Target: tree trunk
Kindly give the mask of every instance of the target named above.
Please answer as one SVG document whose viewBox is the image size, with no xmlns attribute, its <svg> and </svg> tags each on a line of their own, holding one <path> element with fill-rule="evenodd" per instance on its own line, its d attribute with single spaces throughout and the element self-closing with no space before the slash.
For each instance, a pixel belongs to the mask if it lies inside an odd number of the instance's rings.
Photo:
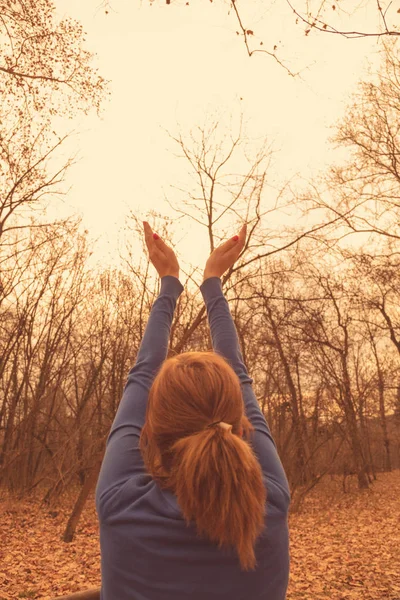
<svg viewBox="0 0 400 600">
<path fill-rule="evenodd" d="M 68 543 L 73 541 L 75 531 L 87 500 L 90 493 L 94 487 L 97 480 L 101 465 L 101 461 L 98 461 L 88 474 L 84 484 L 80 492 L 74 507 L 67 524 L 63 537 L 63 541 Z"/>
<path fill-rule="evenodd" d="M 306 439 L 304 437 L 304 430 L 302 420 L 303 416 L 299 408 L 299 397 L 291 370 L 288 357 L 287 357 L 271 307 L 267 299 L 264 299 L 264 305 L 276 345 L 277 350 L 282 363 L 286 384 L 289 391 L 289 398 L 292 411 L 292 416 L 295 440 L 295 470 L 297 477 L 296 484 L 303 485 L 311 480 L 310 466 L 307 466 L 309 455 Z"/>
<path fill-rule="evenodd" d="M 383 435 L 383 441 L 385 449 L 385 458 L 384 456 L 385 463 L 384 467 L 386 472 L 391 472 L 392 470 L 391 458 L 390 445 L 390 441 L 388 436 L 387 425 L 385 410 L 384 385 L 383 377 L 379 369 L 378 373 L 378 377 L 379 381 L 378 385 L 379 397 L 379 404 L 380 418 Z"/>
</svg>

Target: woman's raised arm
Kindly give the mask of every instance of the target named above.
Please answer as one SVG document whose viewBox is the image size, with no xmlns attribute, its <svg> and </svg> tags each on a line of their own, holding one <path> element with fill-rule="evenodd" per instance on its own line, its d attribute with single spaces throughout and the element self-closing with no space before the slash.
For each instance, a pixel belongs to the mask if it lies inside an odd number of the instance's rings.
<svg viewBox="0 0 400 600">
<path fill-rule="evenodd" d="M 284 506 L 288 508 L 290 501 L 290 492 L 287 478 L 278 454 L 276 445 L 266 420 L 260 408 L 252 387 L 253 380 L 249 375 L 241 353 L 237 331 L 226 299 L 223 293 L 220 277 L 237 259 L 245 243 L 246 225 L 239 234 L 215 250 L 207 262 L 204 274 L 204 280 L 200 287 L 206 306 L 214 351 L 223 356 L 230 364 L 240 380 L 246 414 L 254 428 L 251 444 L 258 458 L 264 474 L 269 480 L 269 490 L 277 506 Z"/>
<path fill-rule="evenodd" d="M 238 235 L 216 248 L 210 256 L 205 266 L 203 282 L 200 288 L 206 303 L 208 318 L 212 337 L 213 349 L 227 359 L 237 374 L 241 382 L 252 381 L 249 377 L 241 353 L 236 329 L 226 300 L 222 292 L 221 275 L 235 263 L 245 244 L 247 229 L 246 223 Z"/>
<path fill-rule="evenodd" d="M 96 490 L 96 502 L 99 516 L 105 518 L 116 502 L 120 491 L 124 485 L 132 476 L 146 473 L 139 447 L 140 434 L 144 424 L 149 390 L 156 374 L 167 355 L 171 325 L 177 300 L 184 288 L 179 280 L 179 265 L 174 253 L 158 236 L 154 237 L 149 225 L 145 223 L 145 235 L 150 258 L 161 279 L 160 292 L 152 307 L 148 321 L 134 365 L 129 372 L 126 385 L 108 439 Z"/>
</svg>

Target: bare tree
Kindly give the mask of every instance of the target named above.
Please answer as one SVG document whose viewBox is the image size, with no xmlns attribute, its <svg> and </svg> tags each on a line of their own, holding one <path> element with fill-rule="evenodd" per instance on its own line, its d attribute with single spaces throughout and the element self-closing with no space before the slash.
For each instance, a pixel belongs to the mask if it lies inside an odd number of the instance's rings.
<svg viewBox="0 0 400 600">
<path fill-rule="evenodd" d="M 50 0 L 0 0 L 0 84 L 2 88 L 2 104 L 14 110 L 23 106 L 42 115 L 71 114 L 78 109 L 87 112 L 92 106 L 98 111 L 105 92 L 106 82 L 92 65 L 93 55 L 84 48 L 84 33 L 80 24 L 67 17 L 57 23 L 54 12 L 54 2 Z"/>
<path fill-rule="evenodd" d="M 53 200 L 62 193 L 61 185 L 64 180 L 65 174 L 72 163 L 72 159 L 67 160 L 61 167 L 55 167 L 49 163 L 66 138 L 59 138 L 55 135 L 50 135 L 46 126 L 37 126 L 37 119 L 26 113 L 22 113 L 17 120 L 10 120 L 10 114 L 4 114 L 0 107 L 1 122 L 0 129 L 0 261 L 13 252 L 13 242 L 6 236 L 12 231 L 18 229 L 29 229 L 35 226 L 30 217 L 44 211 L 46 207 L 46 199 L 50 194 Z"/>
<path fill-rule="evenodd" d="M 146 288 L 126 271 L 114 269 L 101 273 L 90 294 L 91 303 L 85 305 L 79 333 L 75 334 L 71 350 L 72 356 L 69 381 L 66 389 L 70 411 L 69 437 L 73 467 L 70 473 L 72 478 L 78 477 L 81 485 L 74 508 L 67 524 L 63 539 L 68 542 L 72 541 L 83 509 L 88 497 L 93 491 L 101 464 L 104 451 L 104 445 L 126 382 L 126 374 L 131 366 L 140 344 L 140 324 L 147 319 L 145 313 L 151 307 L 145 308 Z M 63 491 L 64 482 L 57 481 L 54 490 L 46 496 L 46 500 L 53 499 Z M 137 268 L 132 270 L 137 274 Z"/>
<path fill-rule="evenodd" d="M 333 141 L 340 147 L 348 148 L 350 153 L 349 159 L 331 167 L 322 181 L 311 185 L 306 195 L 311 201 L 307 204 L 311 210 L 324 209 L 331 216 L 335 215 L 341 218 L 342 228 L 335 231 L 332 240 L 337 241 L 349 236 L 356 240 L 355 234 L 370 234 L 371 243 L 375 243 L 379 235 L 394 240 L 400 239 L 399 217 L 400 207 L 400 169 L 399 165 L 400 143 L 399 110 L 400 84 L 400 63 L 397 45 L 391 40 L 385 40 L 382 55 L 382 64 L 378 72 L 360 83 L 358 90 L 353 96 L 345 117 L 338 123 Z"/>
<path fill-rule="evenodd" d="M 364 30 L 359 26 L 358 13 L 360 6 L 355 4 L 350 10 L 337 1 L 317 0 L 286 0 L 285 4 L 288 12 L 293 18 L 293 25 L 303 28 L 305 36 L 334 34 L 350 39 L 370 37 L 378 38 L 385 37 L 396 37 L 400 34 L 398 22 L 398 16 L 391 1 L 378 0 L 374 3 L 375 11 L 375 26 L 370 30 Z M 272 59 L 290 75 L 294 77 L 301 73 L 293 71 L 288 60 L 282 56 L 284 43 L 276 38 L 267 40 L 262 37 L 257 30 L 257 24 L 261 29 L 260 24 L 277 4 L 271 0 L 267 2 L 241 2 L 241 0 L 209 0 L 216 5 L 223 2 L 227 9 L 227 14 L 234 16 L 236 26 L 235 33 L 238 39 L 243 43 L 245 50 L 249 57 L 261 53 Z M 171 6 L 184 4 L 190 7 L 190 0 L 161 0 L 161 4 L 166 4 Z M 103 0 L 102 6 L 106 14 L 110 12 L 118 0 Z M 262 10 L 261 15 L 257 20 L 254 14 L 258 7 Z M 156 3 L 155 0 L 148 0 L 151 5 Z M 363 4 L 367 4 L 371 0 L 366 0 Z M 345 27 L 343 21 L 348 23 Z"/>
<path fill-rule="evenodd" d="M 381 344 L 378 343 L 382 340 L 382 334 L 380 328 L 375 326 L 369 319 L 369 315 L 365 315 L 364 319 L 367 333 L 376 367 L 376 377 L 378 393 L 380 422 L 382 427 L 383 443 L 385 451 L 385 463 L 384 467 L 387 472 L 392 470 L 391 450 L 390 448 L 391 442 L 388 434 L 386 397 L 387 393 L 386 387 L 390 372 L 385 369 L 386 362 L 384 352 L 380 351 Z"/>
<path fill-rule="evenodd" d="M 358 339 L 357 330 L 354 326 L 354 315 L 352 311 L 351 294 L 343 275 L 340 276 L 310 265 L 308 272 L 308 288 L 314 290 L 322 299 L 319 306 L 312 308 L 308 302 L 299 304 L 304 318 L 299 319 L 298 326 L 304 339 L 312 345 L 315 366 L 319 368 L 328 386 L 331 394 L 344 416 L 355 469 L 357 475 L 360 488 L 368 487 L 369 483 L 367 475 L 368 467 L 365 448 L 357 424 L 357 409 L 360 399 L 356 392 L 356 379 L 353 368 L 353 361 Z"/>
<path fill-rule="evenodd" d="M 1 456 L 10 481 L 14 481 L 14 488 L 25 490 L 33 484 L 44 456 L 53 456 L 47 443 L 48 429 L 58 402 L 59 387 L 68 359 L 68 350 L 74 313 L 82 285 L 84 249 L 79 247 L 79 235 L 73 233 L 70 223 L 63 235 L 49 243 L 41 245 L 41 251 L 31 265 L 30 284 L 24 288 L 16 287 L 13 297 L 8 298 L 8 313 L 15 324 L 10 332 L 14 337 L 11 343 L 3 333 L 1 341 L 9 350 L 2 365 L 2 379 L 5 391 L 2 414 L 5 424 L 5 435 L 2 447 Z M 48 230 L 41 228 L 36 230 L 35 237 L 39 242 L 41 237 L 48 239 Z M 77 250 L 73 253 L 70 243 L 75 243 Z M 12 474 L 8 471 L 12 464 Z"/>
<path fill-rule="evenodd" d="M 319 33 L 340 35 L 349 39 L 368 37 L 396 36 L 400 35 L 398 23 L 392 23 L 397 20 L 397 14 L 394 7 L 391 2 L 385 2 L 378 0 L 374 3 L 376 22 L 376 29 L 371 31 L 359 30 L 357 26 L 357 8 L 355 6 L 353 12 L 349 14 L 348 7 L 342 6 L 339 2 L 333 1 L 322 0 L 307 3 L 296 0 L 285 0 L 296 17 L 296 23 L 306 25 L 305 34 L 308 35 L 312 32 Z M 339 16 L 351 17 L 355 27 L 349 30 L 344 30 L 333 24 Z"/>
<path fill-rule="evenodd" d="M 322 220 L 312 227 L 302 226 L 297 209 L 299 200 L 290 190 L 289 182 L 278 191 L 269 184 L 268 177 L 273 150 L 265 139 L 256 150 L 249 151 L 249 140 L 243 132 L 243 123 L 241 117 L 237 133 L 232 135 L 216 117 L 186 134 L 170 135 L 171 139 L 179 146 L 180 156 L 188 163 L 193 184 L 188 190 L 173 184 L 176 199 L 173 204 L 166 199 L 180 219 L 191 220 L 204 228 L 210 252 L 226 237 L 226 224 L 233 220 L 248 223 L 248 235 L 245 246 L 237 263 L 228 270 L 222 279 L 223 286 L 228 291 L 232 275 L 239 280 L 243 272 L 245 279 L 257 278 L 260 264 L 264 259 L 294 249 L 301 240 L 312 237 L 340 221 L 340 217 Z M 187 342 L 205 318 L 205 309 L 203 305 L 185 334 L 174 348 L 174 352 L 181 352 Z M 281 214 L 285 214 L 284 225 L 278 221 Z M 176 192 L 183 194 L 181 200 Z M 193 271 L 188 277 L 193 278 Z"/>
</svg>

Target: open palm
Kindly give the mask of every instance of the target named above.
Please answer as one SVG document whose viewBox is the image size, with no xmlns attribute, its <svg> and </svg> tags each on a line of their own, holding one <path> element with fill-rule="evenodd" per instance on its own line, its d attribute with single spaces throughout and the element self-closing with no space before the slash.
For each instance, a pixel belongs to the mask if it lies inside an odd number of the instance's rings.
<svg viewBox="0 0 400 600">
<path fill-rule="evenodd" d="M 179 278 L 179 264 L 174 251 L 156 234 L 154 234 L 148 222 L 143 221 L 145 240 L 149 255 L 150 260 L 156 269 L 160 278 L 169 275 Z"/>
<path fill-rule="evenodd" d="M 207 261 L 204 273 L 204 279 L 214 276 L 221 277 L 237 260 L 245 244 L 247 229 L 247 224 L 244 224 L 239 233 L 240 234 L 223 243 L 213 251 Z"/>
</svg>

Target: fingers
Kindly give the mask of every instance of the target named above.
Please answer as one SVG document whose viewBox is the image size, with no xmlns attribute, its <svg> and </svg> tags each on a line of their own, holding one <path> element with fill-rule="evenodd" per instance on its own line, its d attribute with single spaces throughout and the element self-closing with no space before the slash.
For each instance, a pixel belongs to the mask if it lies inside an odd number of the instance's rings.
<svg viewBox="0 0 400 600">
<path fill-rule="evenodd" d="M 149 251 L 151 250 L 150 249 L 154 247 L 154 243 L 153 232 L 148 222 L 144 221 L 143 221 L 145 240 Z"/>
<path fill-rule="evenodd" d="M 244 246 L 246 241 L 247 229 L 247 223 L 244 223 L 239 233 L 239 239 L 238 243 L 239 243 L 241 250 Z"/>
<path fill-rule="evenodd" d="M 229 251 L 236 247 L 242 249 L 245 243 L 247 231 L 247 223 L 245 223 L 240 230 L 239 234 L 228 240 L 220 246 L 221 250 L 225 252 Z"/>
<path fill-rule="evenodd" d="M 235 240 L 236 237 L 236 241 L 234 241 L 234 247 L 236 246 L 237 251 L 240 252 L 243 248 L 245 244 L 246 240 L 247 230 L 247 223 L 244 223 L 244 224 L 240 230 L 238 235 L 233 238 Z"/>
<path fill-rule="evenodd" d="M 148 222 L 143 221 L 145 239 L 149 254 L 150 261 L 156 269 L 158 274 L 161 278 L 167 275 L 170 275 L 179 278 L 179 264 L 176 256 L 172 248 L 171 248 L 160 238 L 155 234 L 153 232 Z"/>
<path fill-rule="evenodd" d="M 165 254 L 168 249 L 168 247 L 163 240 L 159 236 L 157 240 L 154 237 L 154 233 L 148 222 L 143 221 L 144 231 L 146 244 L 149 251 L 149 253 L 153 253 L 160 251 Z"/>
</svg>

